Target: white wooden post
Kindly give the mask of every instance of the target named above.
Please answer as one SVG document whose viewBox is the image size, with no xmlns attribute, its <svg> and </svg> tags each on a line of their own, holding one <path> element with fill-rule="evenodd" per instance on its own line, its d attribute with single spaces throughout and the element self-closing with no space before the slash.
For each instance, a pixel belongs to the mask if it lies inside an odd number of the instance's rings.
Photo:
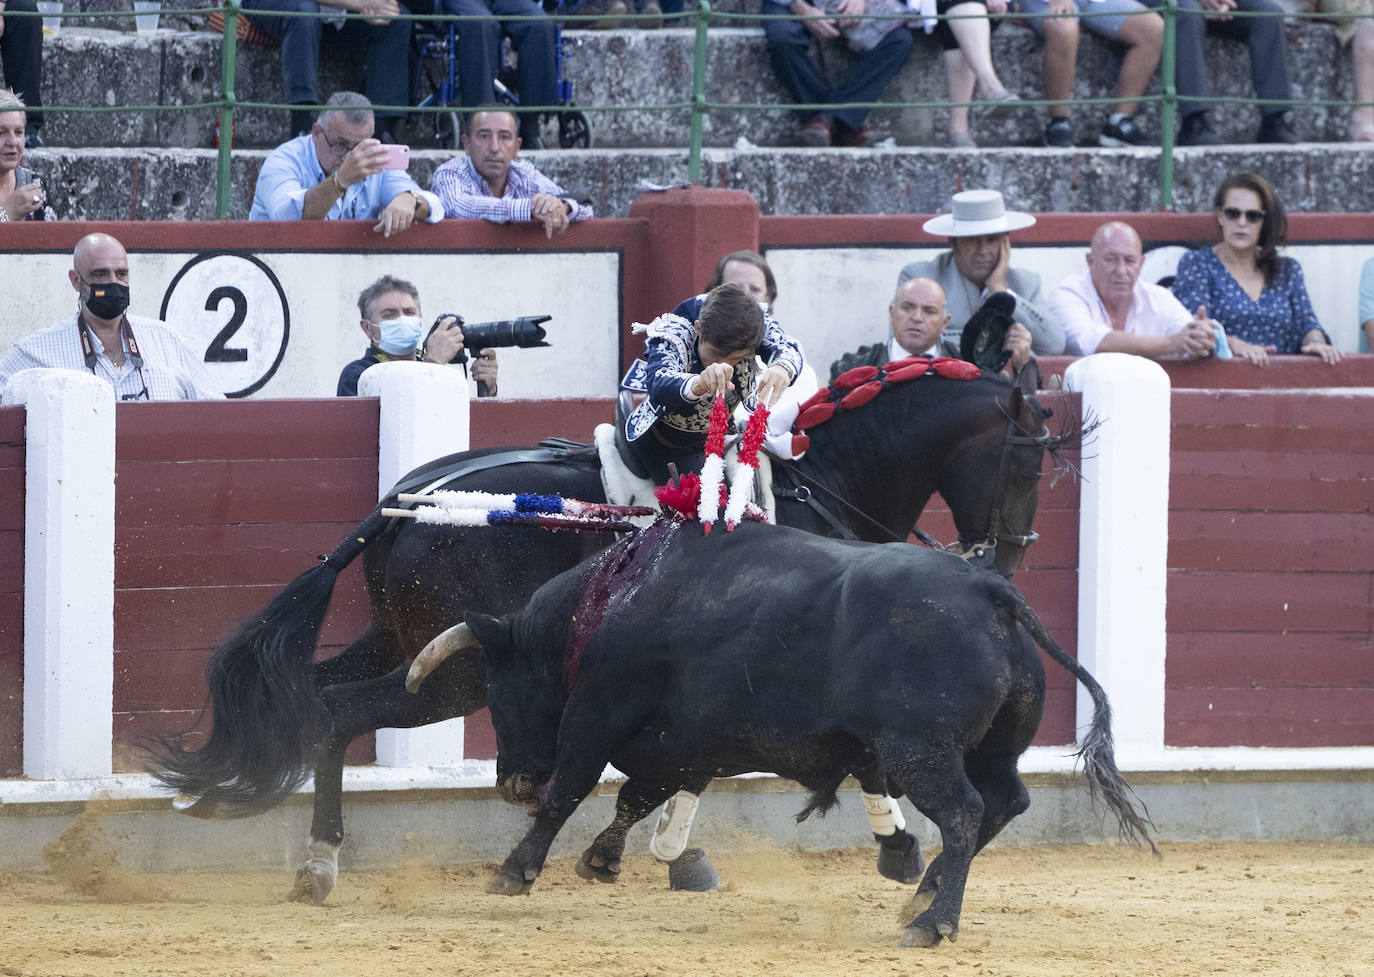
<svg viewBox="0 0 1374 977">
<path fill-rule="evenodd" d="M 23 774 L 32 779 L 61 780 L 106 777 L 112 774 L 115 414 L 114 390 L 108 383 L 83 371 L 32 368 L 14 375 L 5 388 L 4 403 L 26 405 L 23 750 Z"/>
<path fill-rule="evenodd" d="M 1083 449 L 1080 524 L 1078 627 L 1078 658 L 1106 690 L 1113 708 L 1117 758 L 1122 767 L 1161 761 L 1164 755 L 1165 633 L 1171 388 L 1166 372 L 1153 360 L 1118 352 L 1088 356 L 1070 365 L 1065 376 L 1065 389 L 1081 391 L 1084 416 L 1094 415 L 1103 421 L 1094 440 Z M 1079 688 L 1077 695 L 1077 721 L 1080 727 L 1088 725 L 1093 707 L 1089 696 Z"/>
<path fill-rule="evenodd" d="M 448 366 L 391 361 L 368 368 L 359 379 L 359 396 L 378 396 L 381 400 L 379 440 L 379 497 L 383 497 L 400 478 L 415 467 L 444 455 L 469 449 L 470 424 L 467 380 L 461 372 Z M 387 766 L 453 766 L 463 759 L 463 718 L 412 729 L 379 729 L 376 734 L 376 763 Z"/>
</svg>

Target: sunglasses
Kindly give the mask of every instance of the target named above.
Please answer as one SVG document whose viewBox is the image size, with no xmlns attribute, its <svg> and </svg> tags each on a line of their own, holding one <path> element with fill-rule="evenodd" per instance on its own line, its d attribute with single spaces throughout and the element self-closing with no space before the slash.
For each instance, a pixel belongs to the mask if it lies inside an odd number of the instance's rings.
<svg viewBox="0 0 1374 977">
<path fill-rule="evenodd" d="M 1235 207 L 1224 207 L 1221 212 L 1224 218 L 1233 222 L 1239 222 L 1243 218 L 1246 223 L 1257 224 L 1261 223 L 1265 216 L 1265 211 L 1250 209 L 1243 210 Z"/>
</svg>

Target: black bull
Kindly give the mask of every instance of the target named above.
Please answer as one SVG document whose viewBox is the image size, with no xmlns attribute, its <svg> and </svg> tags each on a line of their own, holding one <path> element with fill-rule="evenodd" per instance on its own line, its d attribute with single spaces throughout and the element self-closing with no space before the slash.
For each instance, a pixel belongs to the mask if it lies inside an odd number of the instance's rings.
<svg viewBox="0 0 1374 977">
<path fill-rule="evenodd" d="M 150 766 L 163 783 L 196 799 L 189 812 L 203 816 L 245 816 L 269 810 L 314 773 L 311 857 L 301 881 L 316 901 L 323 900 L 334 884 L 342 835 L 342 774 L 346 747 L 357 737 L 382 727 L 409 728 L 471 713 L 487 704 L 481 669 L 448 672 L 448 681 L 429 683 L 417 697 L 402 688 L 407 664 L 431 637 L 471 611 L 502 613 L 520 608 L 539 585 L 613 541 L 607 533 L 553 533 L 523 528 L 460 530 L 386 519 L 378 507 L 321 564 L 301 574 L 214 653 L 205 671 L 213 712 L 209 739 L 197 750 L 168 740 L 155 749 Z M 904 538 L 935 491 L 947 500 L 964 546 L 995 537 L 994 568 L 1009 576 L 1019 565 L 1028 542 L 1044 452 L 1078 443 L 1076 427 L 1051 436 L 1028 383 L 1017 389 L 990 377 L 966 381 L 931 375 L 894 386 L 860 409 L 845 411 L 811 431 L 811 450 L 789 470 L 834 513 L 834 525 L 797 498 L 778 497 L 778 522 L 831 536 L 844 531 L 875 542 Z M 594 458 L 583 455 L 556 462 L 506 464 L 476 472 L 447 487 L 474 491 L 555 493 L 595 502 L 604 498 Z M 369 627 L 340 654 L 312 664 L 319 631 L 338 573 L 361 553 L 372 613 Z M 420 471 L 440 469 L 454 459 L 442 459 Z"/>
<path fill-rule="evenodd" d="M 1093 719 L 1079 751 L 1090 790 L 1107 805 L 1132 843 L 1150 840 L 1114 762 L 1107 697 L 1092 676 L 1060 648 L 1010 582 L 949 555 L 902 544 L 877 545 L 824 539 L 781 527 L 747 524 L 732 533 L 703 536 L 700 524 L 660 521 L 641 538 L 627 540 L 539 588 L 525 609 L 500 619 L 469 614 L 469 634 L 480 642 L 498 748 L 498 784 L 513 803 L 536 803 L 532 828 L 493 876 L 491 892 L 522 893 L 539 874 L 556 833 L 596 784 L 608 761 L 629 777 L 618 798 L 617 819 L 633 823 L 684 786 L 711 777 L 765 770 L 797 781 L 814 792 L 802 816 L 834 805 L 839 784 L 852 772 L 868 793 L 902 792 L 940 829 L 943 845 L 917 889 L 916 902 L 927 907 L 908 925 L 903 944 L 927 946 L 957 934 L 969 862 L 1010 820 L 1030 806 L 1016 763 L 1035 737 L 1044 702 L 1045 676 L 1036 643 L 1083 684 L 1094 701 Z M 625 835 L 607 828 L 582 861 L 618 862 Z M 434 643 L 460 646 L 438 669 L 474 667 L 475 648 L 451 636 Z M 423 652 L 412 678 L 433 661 Z"/>
</svg>

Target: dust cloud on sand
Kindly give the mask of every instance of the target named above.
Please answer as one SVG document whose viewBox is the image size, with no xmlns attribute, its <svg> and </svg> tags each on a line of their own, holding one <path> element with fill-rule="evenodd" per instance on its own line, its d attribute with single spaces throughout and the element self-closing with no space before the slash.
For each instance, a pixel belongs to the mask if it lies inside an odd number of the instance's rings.
<svg viewBox="0 0 1374 977">
<path fill-rule="evenodd" d="M 759 845 L 711 855 L 724 883 L 723 891 L 695 894 L 669 892 L 666 868 L 641 855 L 627 858 L 617 886 L 578 879 L 570 859 L 551 861 L 529 897 L 491 897 L 483 891 L 492 866 L 406 864 L 388 872 L 344 872 L 324 907 L 287 901 L 292 873 L 137 875 L 123 871 L 94 820 L 80 818 L 45 854 L 48 871 L 0 876 L 0 975 L 7 977 L 104 977 L 353 974 L 651 977 L 838 977 L 849 974 L 960 977 L 1198 977 L 1211 974 L 1253 977 L 1374 977 L 1374 848 L 1350 845 L 1208 844 L 1164 845 L 1162 862 L 1129 848 L 1112 846 L 991 848 L 973 862 L 958 942 L 929 950 L 901 949 L 898 918 L 912 890 L 877 876 L 874 849 L 806 853 Z"/>
</svg>

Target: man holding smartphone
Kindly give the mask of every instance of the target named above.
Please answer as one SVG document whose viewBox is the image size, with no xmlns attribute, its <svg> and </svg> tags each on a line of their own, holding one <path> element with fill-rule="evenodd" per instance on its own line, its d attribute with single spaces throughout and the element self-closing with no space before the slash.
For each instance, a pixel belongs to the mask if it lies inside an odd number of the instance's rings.
<svg viewBox="0 0 1374 977">
<path fill-rule="evenodd" d="M 420 188 L 404 171 L 408 149 L 384 144 L 373 138 L 374 120 L 371 105 L 364 96 L 353 92 L 339 92 L 331 96 L 311 131 L 276 148 L 268 156 L 259 175 L 249 216 L 250 220 L 299 220 L 376 219 L 375 230 L 389 237 L 407 229 L 417 220 L 435 224 L 444 217 L 444 207 L 437 196 Z"/>
</svg>

